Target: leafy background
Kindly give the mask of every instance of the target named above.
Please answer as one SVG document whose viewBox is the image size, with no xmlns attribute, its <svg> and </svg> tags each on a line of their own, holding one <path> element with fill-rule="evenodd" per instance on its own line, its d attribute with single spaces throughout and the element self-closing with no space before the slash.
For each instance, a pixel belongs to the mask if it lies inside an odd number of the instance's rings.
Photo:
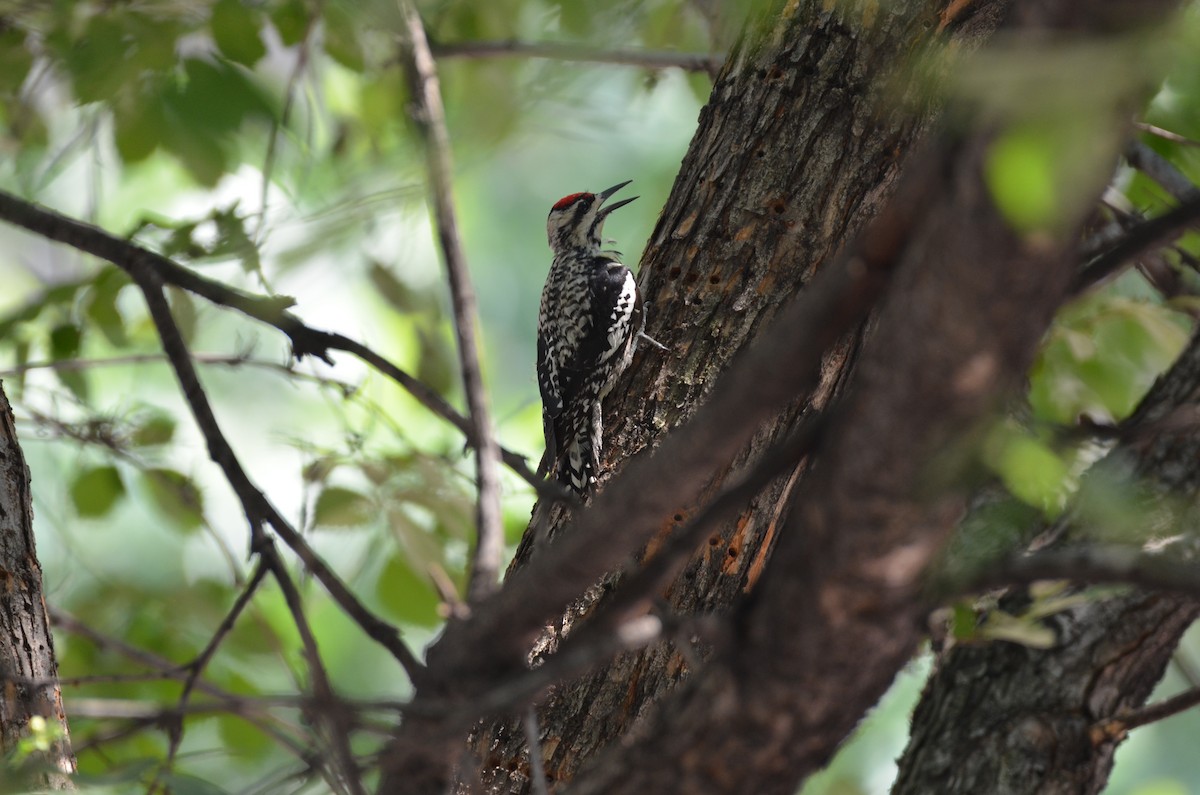
<svg viewBox="0 0 1200 795">
<path fill-rule="evenodd" d="M 293 296 L 305 321 L 363 340 L 462 406 L 446 295 L 426 209 L 423 166 L 396 53 L 397 11 L 390 2 L 325 0 L 0 3 L 0 187 L 150 246 L 207 275 L 247 289 Z M 202 650 L 248 576 L 245 518 L 190 421 L 140 298 L 118 269 L 4 226 L 0 231 L 0 366 L 32 472 L 37 533 L 49 603 L 86 626 L 179 665 Z M 454 191 L 480 306 L 485 373 L 501 442 L 536 459 L 540 453 L 539 410 L 532 363 L 537 300 L 548 263 L 543 223 L 547 206 L 560 195 L 633 178 L 640 200 L 606 227 L 632 264 L 652 230 L 711 84 L 704 72 L 586 62 L 590 52 L 722 53 L 751 5 L 691 0 L 628 0 L 612 3 L 535 0 L 447 0 L 418 4 L 436 48 L 456 160 Z M 372 608 L 401 625 L 410 644 L 425 645 L 443 621 L 437 578 L 462 586 L 472 520 L 471 472 L 459 435 L 386 380 L 350 360 L 293 362 L 279 334 L 176 290 L 170 297 L 221 423 L 256 481 Z M 988 434 L 984 460 L 1028 511 L 1057 514 L 1090 454 L 1060 432 L 1083 415 L 1102 423 L 1122 418 L 1184 345 L 1194 322 L 1195 299 L 1163 296 L 1132 271 L 1063 310 L 1030 376 L 1030 421 L 1001 423 Z M 206 680 L 253 703 L 248 718 L 214 712 L 189 716 L 171 783 L 176 793 L 323 791 L 279 735 L 306 738 L 303 716 L 279 698 L 265 706 L 257 697 L 296 695 L 305 680 L 297 635 L 277 587 L 264 585 L 205 673 Z M 179 698 L 179 678 L 151 676 L 113 644 L 59 631 L 58 650 L 65 692 L 84 785 L 92 792 L 127 792 L 153 778 L 167 750 L 167 732 L 111 717 L 117 702 L 162 708 Z M 828 770 L 806 785 L 805 794 L 886 792 L 928 662 L 917 660 Z M 317 584 L 302 582 L 308 611 L 338 692 L 360 699 L 401 701 L 410 687 L 389 657 L 345 618 Z M 1162 795 L 1200 790 L 1200 764 L 1189 750 L 1200 722 L 1188 715 L 1136 731 L 1120 751 L 1110 792 Z M 1054 207 L 1062 124 L 1032 127 L 997 147 L 993 186 L 1001 205 Z M 1194 11 L 1163 50 L 1175 65 L 1144 121 L 1197 140 L 1200 134 L 1200 32 Z M 516 40 L 567 44 L 584 60 L 450 57 L 456 46 Z M 1171 204 L 1156 184 L 1125 168 L 1115 178 L 1112 218 L 1157 212 Z M 506 473 L 503 498 L 508 541 L 516 544 L 533 501 L 529 488 Z M 1194 286 L 1198 236 L 1188 233 L 1162 256 L 1172 271 Z M 1144 136 L 1193 180 L 1200 178 L 1200 147 Z M 356 750 L 376 748 L 395 712 L 387 707 L 368 713 Z M 1175 670 L 1159 689 L 1171 693 L 1186 682 Z M 978 544 L 1008 539 L 998 524 Z"/>
</svg>

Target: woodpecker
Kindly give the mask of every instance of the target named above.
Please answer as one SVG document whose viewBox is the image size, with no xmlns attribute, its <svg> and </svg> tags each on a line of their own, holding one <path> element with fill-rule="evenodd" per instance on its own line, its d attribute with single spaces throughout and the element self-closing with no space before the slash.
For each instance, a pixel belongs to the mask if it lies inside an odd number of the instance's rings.
<svg viewBox="0 0 1200 795">
<path fill-rule="evenodd" d="M 594 484 L 599 465 L 602 427 L 601 402 L 623 370 L 628 366 L 644 324 L 642 303 L 633 273 L 620 261 L 620 252 L 603 249 L 602 228 L 607 215 L 637 198 L 637 196 L 604 206 L 604 202 L 626 184 L 628 180 L 599 193 L 584 192 L 567 195 L 552 206 L 547 223 L 548 242 L 554 257 L 541 297 L 538 328 L 538 381 L 542 400 L 546 453 L 540 468 L 581 496 L 586 496 Z"/>
</svg>

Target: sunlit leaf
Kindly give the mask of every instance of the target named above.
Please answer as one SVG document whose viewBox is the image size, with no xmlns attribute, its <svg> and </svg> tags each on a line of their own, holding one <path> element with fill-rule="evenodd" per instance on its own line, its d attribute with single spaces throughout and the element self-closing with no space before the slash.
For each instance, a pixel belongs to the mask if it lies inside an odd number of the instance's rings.
<svg viewBox="0 0 1200 795">
<path fill-rule="evenodd" d="M 144 481 L 152 501 L 161 512 L 176 523 L 182 530 L 195 530 L 203 525 L 203 496 L 199 489 L 191 479 L 179 472 L 171 469 L 156 468 L 144 471 Z"/>
<path fill-rule="evenodd" d="M 349 527 L 360 526 L 369 522 L 378 512 L 370 499 L 360 493 L 344 487 L 331 486 L 322 490 L 317 499 L 314 511 L 314 524 L 319 527 Z"/>
<path fill-rule="evenodd" d="M 992 145 L 987 161 L 986 170 L 987 183 L 1000 210 L 1016 229 L 1023 232 L 1035 231 L 1053 225 L 1057 215 L 1059 198 L 1057 189 L 1056 152 L 1052 141 L 1037 129 L 1022 127 L 1008 132 Z"/>
<path fill-rule="evenodd" d="M 101 466 L 85 470 L 76 477 L 70 488 L 71 499 L 77 513 L 84 518 L 97 518 L 106 515 L 125 493 L 124 485 L 117 469 L 112 466 Z"/>
<path fill-rule="evenodd" d="M 262 23 L 260 14 L 240 0 L 218 0 L 212 8 L 211 28 L 214 41 L 221 53 L 231 60 L 251 67 L 266 54 L 266 48 L 261 38 L 260 29 Z"/>
<path fill-rule="evenodd" d="M 378 294 L 391 306 L 399 312 L 408 313 L 420 311 L 428 306 L 428 301 L 424 294 L 414 290 L 405 282 L 399 278 L 390 270 L 377 261 L 372 261 L 368 273 L 371 282 Z"/>
<path fill-rule="evenodd" d="M 383 569 L 376 586 L 376 592 L 381 604 L 398 619 L 404 622 L 424 626 L 436 626 L 441 620 L 438 611 L 440 600 L 428 579 L 417 575 L 400 556 L 394 556 Z"/>
<path fill-rule="evenodd" d="M 190 344 L 195 336 L 197 325 L 197 311 L 195 301 L 189 293 L 178 288 L 170 287 L 167 291 L 172 314 L 185 342 Z"/>
<path fill-rule="evenodd" d="M 119 293 L 130 281 L 125 273 L 114 267 L 106 267 L 99 272 L 83 304 L 85 315 L 94 327 L 100 331 L 110 344 L 119 347 L 125 346 L 128 342 L 124 320 L 117 303 Z"/>
<path fill-rule="evenodd" d="M 175 427 L 175 420 L 167 414 L 155 414 L 137 425 L 130 436 L 131 443 L 136 446 L 153 446 L 166 444 L 173 438 Z"/>
<path fill-rule="evenodd" d="M 320 456 L 312 461 L 303 468 L 301 475 L 305 482 L 312 483 L 323 483 L 336 468 L 338 464 L 337 460 L 329 456 Z"/>
</svg>

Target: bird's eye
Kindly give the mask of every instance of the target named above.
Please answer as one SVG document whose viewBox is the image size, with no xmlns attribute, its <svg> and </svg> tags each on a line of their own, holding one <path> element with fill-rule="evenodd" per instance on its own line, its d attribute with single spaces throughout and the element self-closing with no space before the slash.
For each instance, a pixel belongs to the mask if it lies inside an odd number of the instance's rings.
<svg viewBox="0 0 1200 795">
<path fill-rule="evenodd" d="M 562 198 L 552 206 L 552 210 L 561 210 L 570 206 L 580 199 L 593 196 L 593 194 L 584 192 L 579 192 L 568 195 Z"/>
</svg>

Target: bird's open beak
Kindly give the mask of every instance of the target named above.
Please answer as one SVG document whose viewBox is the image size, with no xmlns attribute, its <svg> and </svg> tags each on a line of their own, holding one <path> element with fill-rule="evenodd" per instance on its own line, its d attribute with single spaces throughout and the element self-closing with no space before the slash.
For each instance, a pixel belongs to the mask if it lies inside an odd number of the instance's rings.
<svg viewBox="0 0 1200 795">
<path fill-rule="evenodd" d="M 604 217 L 619 208 L 628 204 L 638 198 L 638 195 L 603 207 L 600 211 L 600 216 Z M 633 181 L 629 180 L 611 187 L 599 193 L 598 195 L 602 203 L 619 190 Z"/>
</svg>

